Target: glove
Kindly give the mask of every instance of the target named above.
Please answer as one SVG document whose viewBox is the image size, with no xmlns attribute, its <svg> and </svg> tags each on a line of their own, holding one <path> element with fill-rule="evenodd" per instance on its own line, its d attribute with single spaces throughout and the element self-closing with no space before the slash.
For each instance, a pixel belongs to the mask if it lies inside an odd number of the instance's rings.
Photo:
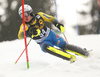
<svg viewBox="0 0 100 77">
<path fill-rule="evenodd" d="M 64 24 L 56 23 L 55 25 L 62 33 L 66 30 L 65 29 L 63 25 Z"/>
<path fill-rule="evenodd" d="M 40 30 L 39 29 L 35 27 L 31 27 L 30 29 L 29 27 L 29 32 L 32 36 L 36 37 L 40 34 Z"/>
</svg>

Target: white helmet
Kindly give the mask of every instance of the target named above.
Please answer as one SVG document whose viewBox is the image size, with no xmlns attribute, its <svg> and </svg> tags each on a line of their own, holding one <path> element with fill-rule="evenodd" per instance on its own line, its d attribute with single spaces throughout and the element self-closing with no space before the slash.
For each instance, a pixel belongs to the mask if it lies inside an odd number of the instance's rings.
<svg viewBox="0 0 100 77">
<path fill-rule="evenodd" d="M 28 12 L 26 13 L 31 14 L 33 11 L 32 7 L 30 5 L 26 4 L 24 4 L 24 12 Z M 22 19 L 22 6 L 21 6 L 18 11 L 18 12 Z"/>
</svg>

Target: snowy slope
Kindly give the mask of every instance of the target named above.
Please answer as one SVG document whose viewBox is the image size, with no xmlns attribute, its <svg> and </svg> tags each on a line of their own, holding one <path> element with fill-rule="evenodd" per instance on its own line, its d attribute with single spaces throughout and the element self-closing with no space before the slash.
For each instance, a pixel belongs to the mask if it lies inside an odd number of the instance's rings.
<svg viewBox="0 0 100 77">
<path fill-rule="evenodd" d="M 66 28 L 66 34 L 67 38 L 69 43 L 72 44 L 77 45 L 83 48 L 87 48 L 89 50 L 93 50 L 91 53 L 91 57 L 87 58 L 89 59 L 82 58 L 84 57 L 77 56 L 77 60 L 75 63 L 71 64 L 67 61 L 51 55 L 47 53 L 42 52 L 39 46 L 32 40 L 32 41 L 28 47 L 28 51 L 29 57 L 30 68 L 28 70 L 27 68 L 26 61 L 26 57 L 25 52 L 20 59 L 17 64 L 14 64 L 17 59 L 21 53 L 24 49 L 24 40 L 17 40 L 19 39 L 12 41 L 8 41 L 0 42 L 0 77 L 100 77 L 100 53 L 99 49 L 100 43 L 100 35 L 94 35 L 76 36 L 67 36 L 68 35 L 74 35 L 76 34 L 75 31 L 69 26 L 74 25 L 78 23 L 76 22 L 80 22 L 76 20 L 77 18 L 76 14 L 77 6 L 79 10 L 85 9 L 85 8 L 81 6 L 79 7 L 77 5 L 80 3 L 80 0 L 75 1 L 71 0 L 57 0 L 57 4 L 58 8 L 57 12 L 58 14 L 58 19 L 59 21 L 64 20 L 64 24 Z M 83 3 L 91 0 L 82 0 Z M 86 8 L 86 10 L 90 10 L 87 7 Z M 54 8 L 55 6 L 51 7 Z M 29 37 L 28 40 L 26 41 L 29 41 Z M 65 6 L 65 10 L 64 8 Z M 88 20 L 87 22 L 89 22 Z M 69 2 L 66 2 L 67 1 Z"/>
<path fill-rule="evenodd" d="M 100 35 L 87 35 L 85 36 L 74 36 L 72 37 L 68 36 L 67 38 L 70 44 L 78 45 L 79 46 L 84 48 L 85 46 L 88 49 L 93 49 L 93 51 L 91 53 L 91 57 L 87 59 L 83 58 L 84 57 L 77 56 L 77 60 L 76 62 L 71 64 L 67 61 L 51 55 L 47 53 L 42 52 L 37 44 L 32 40 L 28 48 L 29 60 L 30 65 L 30 69 L 27 69 L 26 63 L 26 59 L 25 52 L 20 59 L 17 64 L 14 64 L 14 63 L 17 59 L 21 52 L 23 51 L 24 47 L 24 40 L 19 40 L 9 41 L 1 42 L 0 45 L 0 77 L 100 77 L 100 53 L 99 49 L 100 43 Z M 29 41 L 29 37 L 28 40 L 26 41 Z"/>
</svg>

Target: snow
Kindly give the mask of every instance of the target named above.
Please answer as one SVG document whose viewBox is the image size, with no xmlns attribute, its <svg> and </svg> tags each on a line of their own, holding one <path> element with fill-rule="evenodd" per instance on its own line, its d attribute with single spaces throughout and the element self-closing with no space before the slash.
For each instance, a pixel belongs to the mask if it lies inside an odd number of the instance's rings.
<svg viewBox="0 0 100 77">
<path fill-rule="evenodd" d="M 86 59 L 80 56 L 77 56 L 77 60 L 76 62 L 71 64 L 67 61 L 60 58 L 54 56 L 47 53 L 42 52 L 39 46 L 32 40 L 29 46 L 28 45 L 28 49 L 29 61 L 30 67 L 31 68 L 27 69 L 26 58 L 25 52 L 19 60 L 17 64 L 14 64 L 14 63 L 17 59 L 21 53 L 24 49 L 24 40 L 20 40 L 6 41 L 0 43 L 0 73 L 0 77 L 74 77 L 100 77 L 100 53 L 99 49 L 100 43 L 100 35 L 86 35 L 84 36 L 77 36 L 71 37 L 73 36 L 67 36 L 67 39 L 71 45 L 72 44 L 82 47 L 83 49 L 84 47 L 90 50 L 92 49 L 94 51 L 91 51 L 91 55 L 88 59 Z M 29 38 L 26 40 L 28 41 L 31 39 Z"/>
<path fill-rule="evenodd" d="M 11 5 L 11 9 L 14 10 L 17 8 L 18 2 L 16 1 L 12 1 Z"/>
</svg>

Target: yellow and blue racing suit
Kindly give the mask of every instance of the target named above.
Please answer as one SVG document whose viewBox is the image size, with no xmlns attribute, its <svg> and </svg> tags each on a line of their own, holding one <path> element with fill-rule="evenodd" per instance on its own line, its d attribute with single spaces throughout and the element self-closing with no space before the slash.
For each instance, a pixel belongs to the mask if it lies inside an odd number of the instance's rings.
<svg viewBox="0 0 100 77">
<path fill-rule="evenodd" d="M 40 12 L 36 14 L 33 14 L 33 18 L 30 22 L 25 24 L 25 28 L 27 36 L 31 37 L 32 36 L 31 32 L 30 35 L 28 32 L 30 28 L 35 28 L 39 29 L 40 33 L 38 36 L 34 37 L 33 36 L 33 40 L 34 40 L 40 45 L 41 49 L 45 52 L 47 52 L 56 56 L 60 57 L 64 59 L 71 60 L 69 61 L 73 62 L 77 59 L 76 58 L 75 56 L 65 52 L 63 51 L 68 51 L 74 53 L 78 55 L 80 55 L 84 57 L 87 57 L 89 54 L 87 51 L 79 47 L 72 45 L 67 44 L 65 40 L 64 42 L 64 39 L 56 34 L 54 31 L 50 30 L 51 29 L 47 27 L 44 23 L 44 22 L 48 22 L 54 24 L 54 26 L 57 22 L 58 23 L 57 19 L 50 15 L 48 15 L 42 12 Z M 24 37 L 23 23 L 20 27 L 18 34 L 18 38 L 20 39 L 23 39 Z M 56 46 L 60 48 L 61 49 L 57 49 L 53 47 Z"/>
<path fill-rule="evenodd" d="M 62 39 L 64 38 L 62 38 L 56 34 L 46 26 L 45 27 L 44 21 L 47 22 L 54 24 L 54 23 L 58 22 L 57 19 L 50 15 L 48 15 L 42 12 L 40 12 L 38 13 L 34 15 L 33 14 L 33 19 L 30 23 L 26 24 L 25 25 L 26 34 L 31 37 L 31 35 L 28 35 L 27 32 L 30 26 L 31 27 L 35 27 L 39 29 L 40 29 L 41 33 L 40 32 L 39 36 L 35 37 L 33 37 L 33 41 L 34 40 L 39 44 L 41 45 L 41 48 L 43 44 L 47 43 L 51 45 L 52 46 L 56 45 L 57 46 L 61 48 L 67 43 Z M 18 35 L 19 40 L 20 39 L 24 38 L 23 31 L 23 23 L 20 27 L 20 28 Z"/>
<path fill-rule="evenodd" d="M 63 50 L 60 50 L 53 47 L 56 46 L 62 49 L 65 47 L 66 43 L 66 41 L 64 41 L 64 39 L 56 34 L 55 32 L 51 30 L 46 26 L 45 27 L 44 21 L 47 22 L 54 24 L 58 22 L 57 19 L 50 15 L 48 15 L 42 12 L 40 12 L 38 13 L 34 15 L 33 14 L 33 18 L 31 22 L 30 23 L 26 23 L 25 26 L 25 28 L 27 36 L 30 36 L 31 38 L 31 34 L 28 34 L 28 29 L 31 27 L 35 27 L 39 29 L 40 30 L 40 34 L 38 36 L 34 37 L 33 36 L 33 40 L 35 40 L 40 46 L 42 50 L 42 51 L 47 52 L 56 56 L 60 57 L 64 59 L 70 60 L 73 61 L 71 59 L 73 56 L 67 53 L 63 52 Z M 18 32 L 18 37 L 19 39 L 23 39 L 24 38 L 24 34 L 23 31 L 24 33 L 23 27 L 23 23 L 20 27 L 19 34 Z"/>
</svg>

